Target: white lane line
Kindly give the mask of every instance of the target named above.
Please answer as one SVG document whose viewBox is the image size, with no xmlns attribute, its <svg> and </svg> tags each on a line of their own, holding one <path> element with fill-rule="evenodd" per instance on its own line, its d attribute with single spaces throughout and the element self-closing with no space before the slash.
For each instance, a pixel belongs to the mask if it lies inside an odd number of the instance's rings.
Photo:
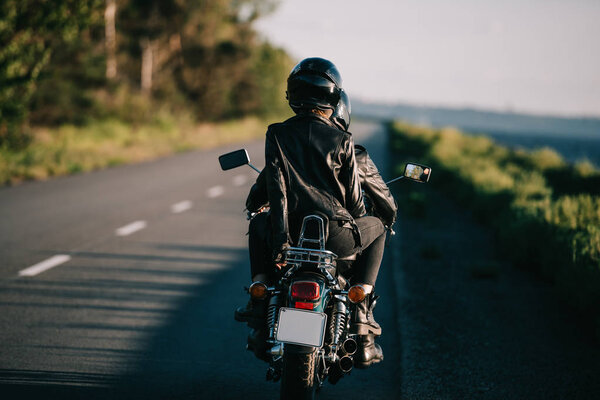
<svg viewBox="0 0 600 400">
<path fill-rule="evenodd" d="M 233 178 L 233 185 L 236 186 L 240 186 L 244 185 L 248 181 L 248 177 L 245 175 L 238 175 Z"/>
<path fill-rule="evenodd" d="M 115 233 L 116 233 L 117 236 L 127 236 L 132 234 L 142 229 L 146 228 L 147 224 L 146 221 L 145 221 L 139 220 L 141 221 L 136 221 L 120 228 L 116 229 Z"/>
<path fill-rule="evenodd" d="M 52 268 L 64 263 L 70 260 L 72 258 L 68 255 L 56 255 L 52 257 L 34 265 L 19 272 L 19 276 L 27 276 L 29 277 L 37 275 Z"/>
<path fill-rule="evenodd" d="M 193 204 L 192 201 L 186 200 L 179 202 L 172 205 L 171 208 L 172 213 L 181 213 L 191 209 Z"/>
<path fill-rule="evenodd" d="M 208 197 L 211 198 L 215 198 L 221 196 L 224 192 L 224 188 L 221 186 L 217 186 L 210 188 L 207 192 Z"/>
</svg>

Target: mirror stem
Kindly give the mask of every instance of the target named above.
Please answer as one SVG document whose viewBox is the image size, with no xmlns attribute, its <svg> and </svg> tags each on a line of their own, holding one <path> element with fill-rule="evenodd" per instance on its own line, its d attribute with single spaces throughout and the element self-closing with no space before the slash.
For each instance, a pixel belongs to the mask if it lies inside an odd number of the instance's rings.
<svg viewBox="0 0 600 400">
<path fill-rule="evenodd" d="M 387 182 L 386 181 L 386 185 L 388 185 L 404 178 L 404 176 L 400 176 Z"/>
<path fill-rule="evenodd" d="M 248 163 L 249 168 L 250 167 L 258 173 L 260 174 L 261 172 L 261 170 L 260 170 L 250 163 Z"/>
</svg>

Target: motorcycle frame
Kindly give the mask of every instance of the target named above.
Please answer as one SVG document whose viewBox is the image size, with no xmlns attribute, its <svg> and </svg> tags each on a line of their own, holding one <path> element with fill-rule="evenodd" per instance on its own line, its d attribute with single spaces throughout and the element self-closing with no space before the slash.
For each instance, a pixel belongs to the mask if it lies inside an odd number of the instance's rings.
<svg viewBox="0 0 600 400">
<path fill-rule="evenodd" d="M 282 273 L 277 285 L 268 288 L 269 306 L 267 313 L 267 319 L 269 335 L 268 342 L 272 344 L 269 363 L 269 375 L 276 377 L 281 366 L 280 362 L 286 349 L 298 352 L 318 351 L 319 368 L 316 374 L 320 386 L 322 386 L 329 371 L 329 367 L 340 360 L 340 353 L 343 341 L 352 336 L 349 334 L 350 308 L 346 290 L 341 286 L 336 274 L 337 254 L 324 249 L 325 244 L 323 220 L 319 215 L 306 216 L 305 220 L 313 218 L 320 223 L 319 239 L 309 239 L 305 237 L 306 225 L 303 221 L 299 242 L 299 247 L 292 247 L 286 250 L 286 260 L 287 270 Z M 319 285 L 321 295 L 311 311 L 316 312 L 326 312 L 331 304 L 331 315 L 327 314 L 327 322 L 328 330 L 331 322 L 329 318 L 333 318 L 333 336 L 330 343 L 318 348 L 316 347 L 293 345 L 279 342 L 275 339 L 277 330 L 279 307 L 294 307 L 296 301 L 292 298 L 291 291 L 292 284 L 297 281 L 312 281 Z M 319 244 L 320 249 L 313 249 L 302 247 L 306 243 Z"/>
</svg>

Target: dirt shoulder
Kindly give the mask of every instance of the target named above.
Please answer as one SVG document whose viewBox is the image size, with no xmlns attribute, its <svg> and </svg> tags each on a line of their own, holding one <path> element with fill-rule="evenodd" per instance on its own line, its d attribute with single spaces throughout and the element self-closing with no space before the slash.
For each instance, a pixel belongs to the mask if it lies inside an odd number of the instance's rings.
<svg viewBox="0 0 600 400">
<path fill-rule="evenodd" d="M 398 203 L 409 204 L 400 215 L 393 247 L 396 282 L 398 286 L 399 329 L 402 346 L 402 399 L 593 399 L 600 393 L 600 347 L 598 342 L 578 325 L 571 311 L 561 303 L 551 285 L 500 261 L 501 255 L 495 254 L 493 233 L 476 224 L 469 214 L 435 191 L 435 180 L 433 176 L 429 186 L 405 183 L 396 187 Z M 421 217 L 408 215 L 406 209 L 425 209 Z"/>
</svg>

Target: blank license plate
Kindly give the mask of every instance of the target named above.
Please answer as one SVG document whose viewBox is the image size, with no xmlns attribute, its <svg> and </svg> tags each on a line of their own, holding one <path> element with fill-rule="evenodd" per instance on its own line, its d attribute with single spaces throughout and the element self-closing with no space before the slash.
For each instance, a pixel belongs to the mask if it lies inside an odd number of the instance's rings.
<svg viewBox="0 0 600 400">
<path fill-rule="evenodd" d="M 298 309 L 281 307 L 279 313 L 279 319 L 276 339 L 281 342 L 308 346 L 319 347 L 323 346 L 324 335 L 326 324 L 326 314 Z"/>
</svg>

